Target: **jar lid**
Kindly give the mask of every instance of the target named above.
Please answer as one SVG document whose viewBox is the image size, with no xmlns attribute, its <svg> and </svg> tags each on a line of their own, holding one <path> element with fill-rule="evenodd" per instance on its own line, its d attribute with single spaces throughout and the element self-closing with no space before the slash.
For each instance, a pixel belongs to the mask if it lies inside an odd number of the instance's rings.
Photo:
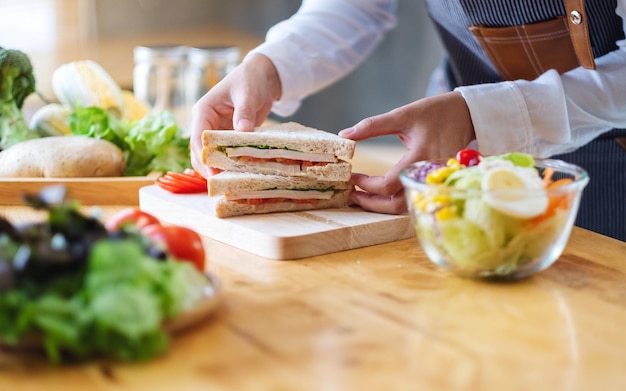
<svg viewBox="0 0 626 391">
<path fill-rule="evenodd" d="M 184 59 L 187 53 L 187 47 L 183 45 L 142 45 L 134 48 L 134 58 L 135 62 L 139 62 L 158 59 Z"/>
<path fill-rule="evenodd" d="M 188 61 L 194 63 L 199 63 L 217 61 L 231 62 L 238 63 L 240 56 L 240 49 L 235 46 L 205 46 L 201 47 L 192 47 L 188 48 Z"/>
</svg>

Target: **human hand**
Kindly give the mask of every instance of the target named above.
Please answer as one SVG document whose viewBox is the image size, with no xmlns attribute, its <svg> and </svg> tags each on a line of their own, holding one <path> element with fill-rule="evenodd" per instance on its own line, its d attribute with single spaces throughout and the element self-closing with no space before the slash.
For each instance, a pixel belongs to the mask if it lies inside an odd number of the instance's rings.
<svg viewBox="0 0 626 391">
<path fill-rule="evenodd" d="M 237 131 L 251 131 L 265 120 L 271 109 L 273 102 L 281 97 L 281 86 L 279 76 L 272 62 L 263 55 L 256 54 L 247 57 L 244 61 L 193 105 L 190 132 L 191 162 L 194 169 L 206 177 L 215 174 L 215 170 L 210 169 L 202 164 L 202 132 L 207 129 L 233 129 Z"/>
<path fill-rule="evenodd" d="M 380 115 L 364 119 L 353 127 L 342 130 L 339 136 L 357 141 L 388 135 L 396 135 L 407 149 L 398 162 L 383 176 L 374 176 L 358 173 L 352 174 L 352 182 L 359 189 L 352 192 L 350 196 L 351 202 L 367 210 L 381 213 L 396 214 L 403 213 L 407 208 L 402 185 L 399 179 L 399 174 L 402 169 L 415 162 L 422 160 L 444 158 L 455 155 L 457 151 L 466 147 L 476 137 L 468 108 L 460 92 L 450 92 L 444 94 L 419 100 Z"/>
</svg>

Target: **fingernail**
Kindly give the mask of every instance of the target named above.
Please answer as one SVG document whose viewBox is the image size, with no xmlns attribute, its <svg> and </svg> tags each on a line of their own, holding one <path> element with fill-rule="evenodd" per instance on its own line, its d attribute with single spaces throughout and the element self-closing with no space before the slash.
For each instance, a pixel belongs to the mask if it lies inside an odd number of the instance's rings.
<svg viewBox="0 0 626 391">
<path fill-rule="evenodd" d="M 254 124 L 248 119 L 244 119 L 246 118 L 238 120 L 238 121 L 236 125 L 236 130 L 251 130 L 254 128 Z"/>
<path fill-rule="evenodd" d="M 345 129 L 344 129 L 339 132 L 338 131 L 338 136 L 343 137 L 348 136 L 354 132 L 354 128 L 347 128 Z"/>
</svg>

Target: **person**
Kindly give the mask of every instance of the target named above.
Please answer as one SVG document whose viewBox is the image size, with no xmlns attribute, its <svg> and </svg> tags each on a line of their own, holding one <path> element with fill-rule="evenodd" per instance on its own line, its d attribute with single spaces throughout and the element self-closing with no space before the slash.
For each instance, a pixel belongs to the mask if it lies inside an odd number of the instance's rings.
<svg viewBox="0 0 626 391">
<path fill-rule="evenodd" d="M 340 132 L 340 136 L 358 141 L 386 135 L 396 135 L 407 149 L 385 176 L 370 176 L 355 172 L 352 179 L 358 190 L 352 192 L 351 201 L 367 210 L 395 214 L 405 212 L 406 205 L 398 175 L 400 170 L 415 161 L 451 156 L 471 144 L 485 155 L 517 151 L 530 153 L 538 157 L 556 157 L 585 167 L 591 179 L 584 193 L 576 225 L 622 240 L 626 238 L 626 129 L 626 0 L 600 0 L 587 4 L 582 13 L 568 15 L 562 0 L 531 0 L 520 2 L 497 0 L 426 0 L 426 7 L 444 46 L 445 56 L 435 75 L 436 92 L 385 113 L 371 116 Z M 296 112 L 303 98 L 335 82 L 356 68 L 384 38 L 385 33 L 395 26 L 397 2 L 393 0 L 304 0 L 294 15 L 270 28 L 263 43 L 248 53 L 239 66 L 198 101 L 192 109 L 191 135 L 192 165 L 207 177 L 212 172 L 201 165 L 201 132 L 205 129 L 229 129 L 249 131 L 264 121 L 271 111 L 283 117 Z M 579 59 L 568 30 L 578 27 L 567 22 L 567 16 L 583 18 L 591 44 L 592 66 L 559 63 L 572 58 Z M 488 47 L 490 34 L 506 34 L 514 51 L 499 57 Z M 548 42 L 542 53 L 533 53 L 532 36 L 541 45 L 543 38 L 567 38 L 559 43 Z M 528 39 L 509 39 L 510 32 L 519 37 L 521 31 L 529 32 Z"/>
</svg>

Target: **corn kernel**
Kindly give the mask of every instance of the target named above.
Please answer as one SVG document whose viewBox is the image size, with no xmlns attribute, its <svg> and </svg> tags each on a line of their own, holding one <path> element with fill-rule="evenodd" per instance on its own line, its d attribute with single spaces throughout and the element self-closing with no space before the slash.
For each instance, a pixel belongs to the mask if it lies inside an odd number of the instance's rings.
<svg viewBox="0 0 626 391">
<path fill-rule="evenodd" d="M 449 204 L 451 201 L 451 197 L 448 195 L 443 194 L 440 194 L 436 195 L 431 198 L 432 202 L 439 203 L 437 204 L 442 205 Z"/>
<path fill-rule="evenodd" d="M 439 220 L 445 220 L 450 219 L 456 217 L 457 213 L 456 214 L 456 209 L 453 205 L 449 205 L 442 208 L 435 213 L 436 218 Z"/>
<path fill-rule="evenodd" d="M 439 184 L 444 182 L 455 170 L 449 167 L 441 167 L 434 170 L 426 176 L 426 182 L 430 184 Z"/>
<path fill-rule="evenodd" d="M 454 158 L 449 158 L 446 164 L 447 167 L 457 170 L 461 168 L 461 165 L 458 160 Z"/>
<path fill-rule="evenodd" d="M 424 198 L 421 194 L 417 194 L 413 196 L 413 205 L 415 209 L 420 210 L 420 205 L 424 202 Z"/>
</svg>

